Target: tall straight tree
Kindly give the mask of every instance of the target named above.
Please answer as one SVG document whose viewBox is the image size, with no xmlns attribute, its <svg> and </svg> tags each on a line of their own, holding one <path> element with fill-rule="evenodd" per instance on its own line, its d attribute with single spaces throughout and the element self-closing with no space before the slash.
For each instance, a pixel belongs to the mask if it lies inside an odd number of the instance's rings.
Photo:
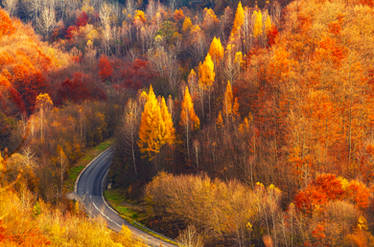
<svg viewBox="0 0 374 247">
<path fill-rule="evenodd" d="M 223 102 L 223 107 L 222 111 L 226 120 L 231 119 L 231 120 L 237 116 L 239 115 L 238 110 L 239 110 L 239 106 L 238 99 L 233 97 L 232 87 L 230 81 L 228 81 L 225 92 Z"/>
<path fill-rule="evenodd" d="M 43 94 L 39 94 L 36 98 L 36 106 L 39 110 L 40 124 L 40 137 L 41 143 L 44 143 L 44 114 L 46 110 L 47 110 L 49 106 L 53 106 L 53 103 L 50 97 L 47 93 Z"/>
<path fill-rule="evenodd" d="M 261 10 L 255 11 L 257 10 L 255 10 L 252 15 L 254 24 L 253 27 L 253 36 L 256 38 L 262 35 L 263 31 L 263 19 Z"/>
<path fill-rule="evenodd" d="M 212 59 L 210 54 L 208 53 L 203 63 L 200 63 L 198 69 L 199 75 L 199 79 L 198 83 L 200 88 L 203 91 L 201 92 L 208 91 L 209 103 L 209 115 L 211 114 L 210 97 L 211 90 L 213 85 L 213 83 L 215 80 L 215 67 Z M 203 93 L 202 95 L 202 102 L 203 100 Z"/>
<path fill-rule="evenodd" d="M 186 145 L 187 149 L 188 159 L 190 159 L 189 140 L 189 135 L 190 129 L 198 129 L 200 126 L 200 121 L 194 110 L 194 107 L 188 87 L 186 86 L 182 103 L 182 106 L 180 118 L 180 125 L 185 128 L 186 132 Z"/>
<path fill-rule="evenodd" d="M 135 152 L 136 138 L 136 134 L 139 128 L 140 106 L 138 102 L 134 100 L 130 99 L 129 98 L 124 115 L 124 122 L 128 128 L 124 128 L 127 133 L 126 135 L 130 137 L 131 153 L 135 175 L 137 175 L 137 170 Z"/>
<path fill-rule="evenodd" d="M 161 115 L 162 119 L 161 126 L 161 145 L 162 145 L 166 144 L 171 145 L 175 143 L 175 129 L 174 129 L 172 117 L 170 113 L 164 97 L 161 97 L 160 102 L 159 100 Z"/>
<path fill-rule="evenodd" d="M 230 37 L 230 41 L 232 41 L 235 37 L 236 36 L 240 34 L 240 31 L 242 26 L 244 22 L 245 16 L 241 1 L 239 1 L 235 15 L 234 21 Z"/>
</svg>

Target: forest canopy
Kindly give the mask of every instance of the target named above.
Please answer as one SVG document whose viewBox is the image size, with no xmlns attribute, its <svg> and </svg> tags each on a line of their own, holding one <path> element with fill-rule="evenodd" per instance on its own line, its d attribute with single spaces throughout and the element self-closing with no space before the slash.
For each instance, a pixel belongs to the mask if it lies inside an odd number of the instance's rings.
<svg viewBox="0 0 374 247">
<path fill-rule="evenodd" d="M 30 240 L 31 246 L 60 245 L 64 243 L 63 236 L 72 235 L 71 245 L 126 245 L 126 240 L 140 245 L 126 228 L 118 235 L 86 218 L 75 202 L 66 199 L 76 177 L 94 155 L 86 155 L 86 151 L 109 142 L 113 148 L 113 160 L 107 180 L 103 184 L 109 186 L 105 194 L 122 201 L 117 205 L 131 222 L 135 220 L 178 241 L 184 246 L 372 246 L 374 242 L 373 208 L 374 144 L 374 2 L 367 0 L 228 1 L 224 0 L 196 1 L 110 1 L 86 0 L 78 1 L 2 0 L 0 12 L 0 202 L 0 244 L 21 245 Z M 26 220 L 20 231 L 16 226 L 20 220 L 18 214 Z M 84 228 L 85 233 L 82 240 L 75 232 Z M 97 234 L 102 235 L 101 242 L 94 242 Z M 50 222 L 56 216 L 58 224 Z"/>
</svg>

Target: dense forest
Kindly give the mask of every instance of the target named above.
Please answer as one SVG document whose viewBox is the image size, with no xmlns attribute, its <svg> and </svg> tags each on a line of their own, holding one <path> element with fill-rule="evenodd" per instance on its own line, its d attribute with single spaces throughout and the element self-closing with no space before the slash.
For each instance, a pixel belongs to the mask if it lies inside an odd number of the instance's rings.
<svg viewBox="0 0 374 247">
<path fill-rule="evenodd" d="M 263 0 L 239 1 L 217 0 L 186 1 L 126 0 L 119 1 L 89 0 L 1 0 L 0 8 L 0 246 L 145 246 L 128 228 L 116 233 L 106 228 L 104 219 L 89 219 L 78 201 L 69 200 L 66 195 L 72 192 L 69 184 L 74 170 L 85 156 L 86 152 L 109 138 L 113 141 L 114 156 L 107 183 L 129 201 L 138 203 L 144 210 L 143 224 L 178 241 L 179 245 L 187 247 L 216 246 L 296 246 L 374 246 L 374 1 L 370 0 Z"/>
</svg>

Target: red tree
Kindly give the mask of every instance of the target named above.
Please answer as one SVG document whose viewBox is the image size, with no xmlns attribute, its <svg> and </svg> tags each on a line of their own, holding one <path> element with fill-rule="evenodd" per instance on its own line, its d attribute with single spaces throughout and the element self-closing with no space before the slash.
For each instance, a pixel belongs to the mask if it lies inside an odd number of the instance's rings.
<svg viewBox="0 0 374 247">
<path fill-rule="evenodd" d="M 107 56 L 106 55 L 102 55 L 99 60 L 99 74 L 100 76 L 103 81 L 108 80 L 109 80 L 112 75 L 113 71 L 113 68 Z"/>
<path fill-rule="evenodd" d="M 123 81 L 120 86 L 126 88 L 131 88 L 136 90 L 149 85 L 151 79 L 155 77 L 155 73 L 151 68 L 147 60 L 139 59 L 135 59 L 135 61 L 131 63 L 125 64 L 123 69 L 121 73 L 121 76 Z"/>
<path fill-rule="evenodd" d="M 88 14 L 87 16 L 86 12 L 82 11 L 78 16 L 76 20 L 76 26 L 81 27 L 79 26 L 84 26 L 88 24 Z"/>
<path fill-rule="evenodd" d="M 75 102 L 79 102 L 83 101 L 87 99 L 105 99 L 106 97 L 105 93 L 95 84 L 91 76 L 80 72 L 73 73 L 73 79 L 67 79 L 61 83 L 57 91 L 56 104 L 60 104 L 66 100 L 70 100 Z"/>
<path fill-rule="evenodd" d="M 278 30 L 276 26 L 274 25 L 273 24 L 271 28 L 267 33 L 267 38 L 269 47 L 270 46 L 274 44 L 275 42 L 275 40 L 278 35 Z"/>
</svg>

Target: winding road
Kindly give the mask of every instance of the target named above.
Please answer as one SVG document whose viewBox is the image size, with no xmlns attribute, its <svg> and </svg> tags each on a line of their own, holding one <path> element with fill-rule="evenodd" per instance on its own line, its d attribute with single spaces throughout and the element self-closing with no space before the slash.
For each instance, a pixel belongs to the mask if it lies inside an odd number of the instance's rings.
<svg viewBox="0 0 374 247">
<path fill-rule="evenodd" d="M 78 196 L 79 199 L 86 209 L 87 212 L 90 217 L 94 217 L 101 216 L 106 220 L 109 228 L 115 231 L 119 232 L 123 225 L 127 226 L 132 232 L 136 236 L 148 245 L 156 247 L 174 247 L 176 246 L 153 236 L 133 226 L 120 216 L 115 210 L 110 207 L 104 198 L 103 191 L 105 179 L 112 161 L 113 153 L 112 149 L 108 148 L 88 164 L 85 169 L 81 172 L 76 181 L 75 188 L 75 192 Z"/>
</svg>

